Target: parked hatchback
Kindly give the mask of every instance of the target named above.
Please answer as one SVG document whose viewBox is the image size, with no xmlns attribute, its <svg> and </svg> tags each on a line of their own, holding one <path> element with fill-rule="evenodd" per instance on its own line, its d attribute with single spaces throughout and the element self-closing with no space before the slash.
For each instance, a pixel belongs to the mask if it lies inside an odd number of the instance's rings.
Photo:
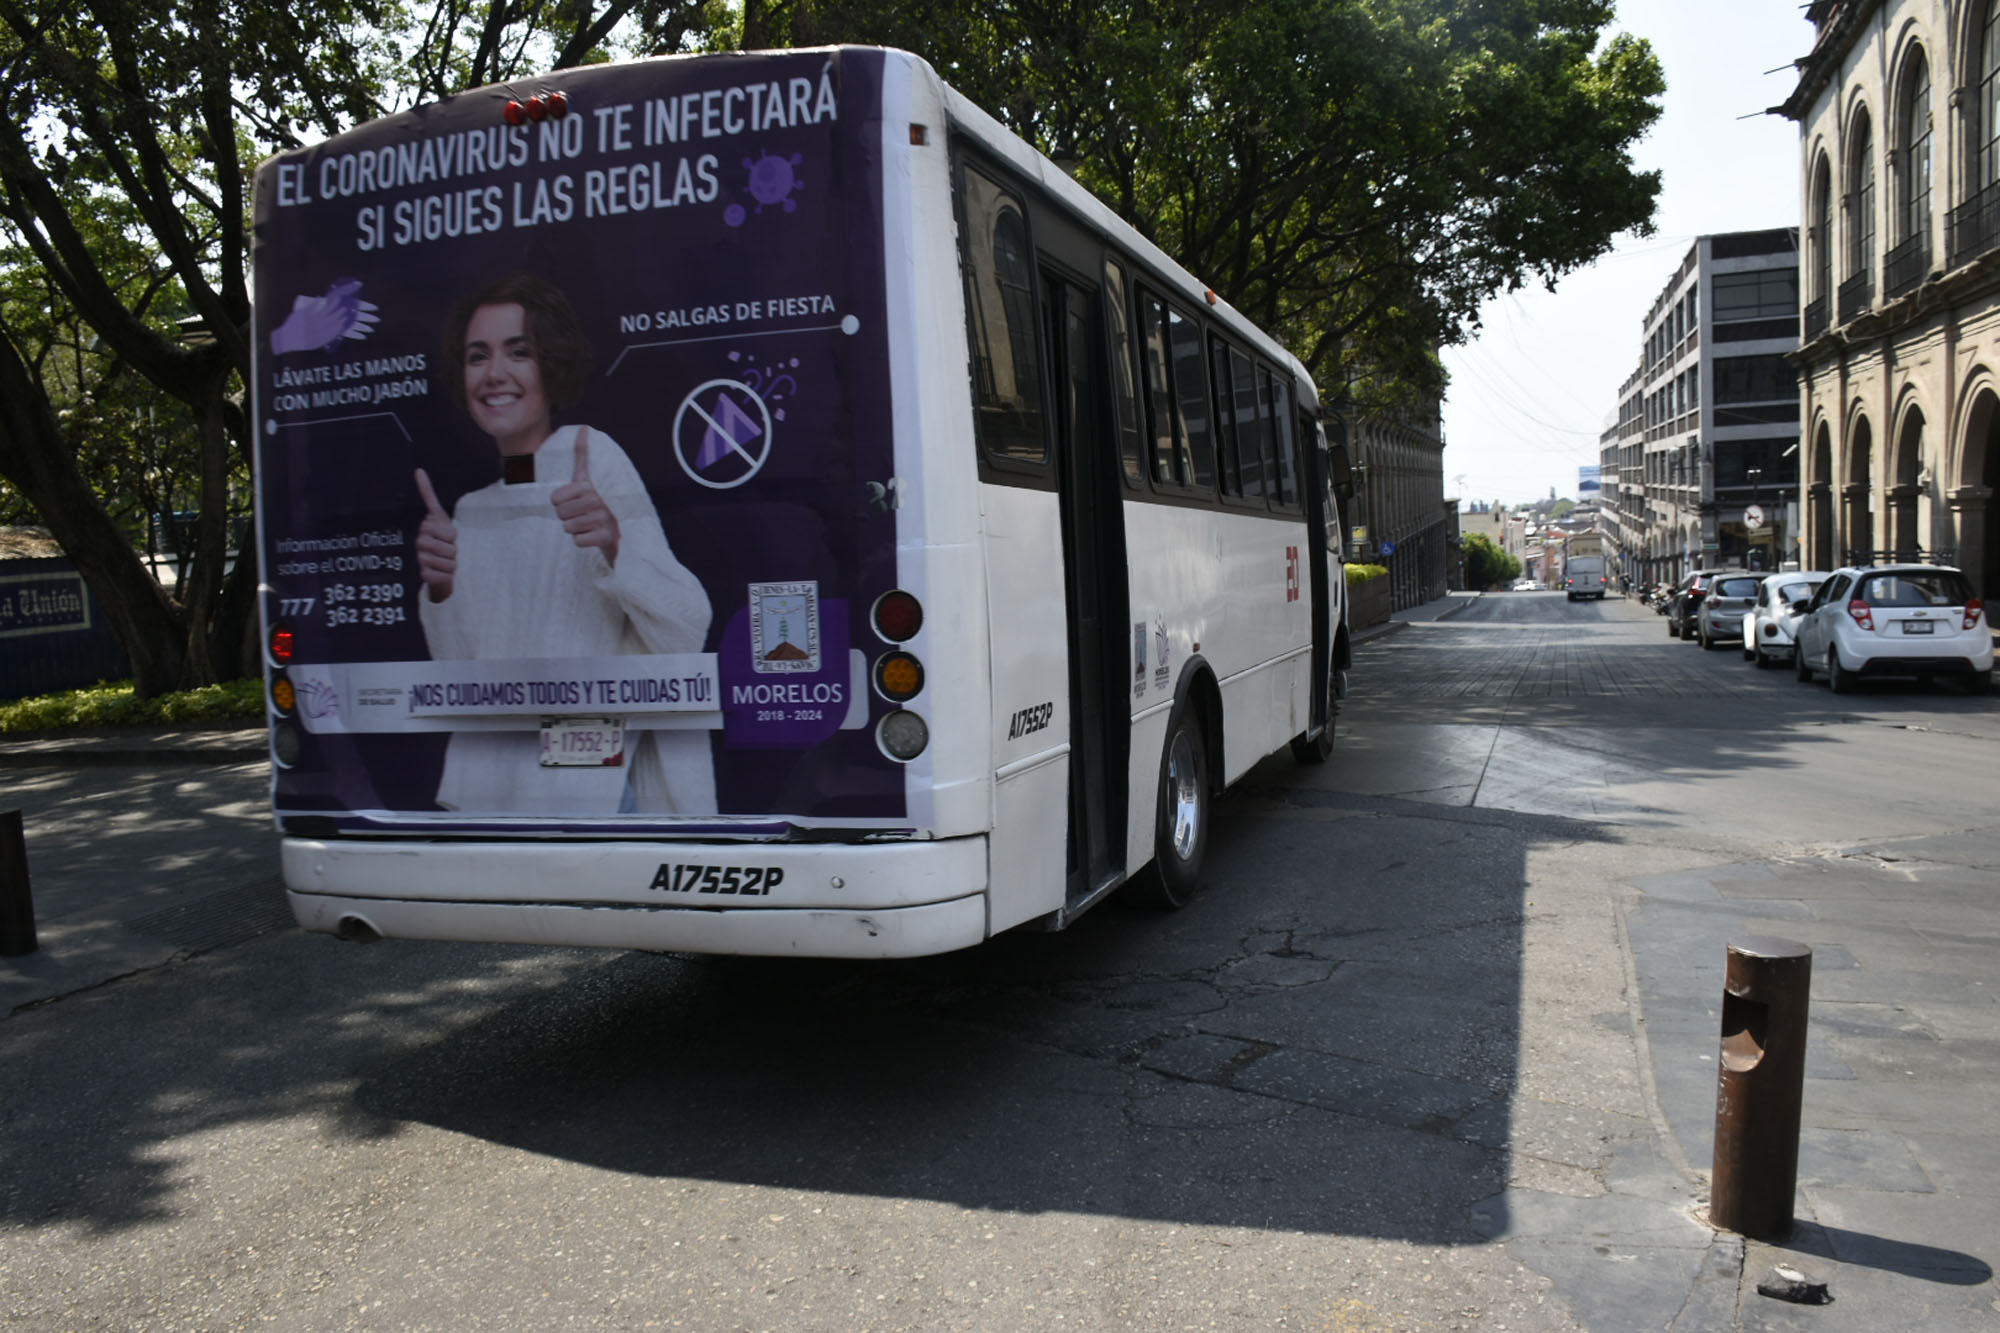
<svg viewBox="0 0 2000 1333">
<path fill-rule="evenodd" d="M 1946 674 L 1958 678 L 1976 693 L 1989 689 L 1994 658 L 1992 634 L 1981 600 L 1974 596 L 1963 572 L 1951 567 L 1915 564 L 1845 567 L 1834 571 L 1811 600 L 1796 632 L 1795 670 L 1801 682 L 1824 670 L 1835 692 L 1847 692 L 1860 677 L 1914 677 L 1921 681 Z"/>
<path fill-rule="evenodd" d="M 1756 603 L 1763 576 L 1753 573 L 1722 573 L 1714 575 L 1694 614 L 1696 637 L 1704 651 L 1741 639 L 1743 620 Z"/>
<path fill-rule="evenodd" d="M 1669 636 L 1691 641 L 1697 636 L 1696 618 L 1715 578 L 1726 575 L 1756 577 L 1743 569 L 1699 569 L 1685 576 L 1676 586 L 1670 597 L 1666 613 Z"/>
<path fill-rule="evenodd" d="M 1828 576 L 1823 571 L 1792 571 L 1769 576 L 1762 580 L 1756 602 L 1742 620 L 1742 649 L 1744 658 L 1763 668 L 1789 661 L 1793 656 L 1797 626 L 1813 594 Z"/>
</svg>

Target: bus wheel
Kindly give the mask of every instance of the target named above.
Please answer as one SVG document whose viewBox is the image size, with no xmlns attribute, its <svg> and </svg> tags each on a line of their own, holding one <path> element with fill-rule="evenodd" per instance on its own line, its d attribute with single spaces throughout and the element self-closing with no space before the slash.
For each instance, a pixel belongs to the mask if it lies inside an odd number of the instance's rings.
<svg viewBox="0 0 2000 1333">
<path fill-rule="evenodd" d="M 1155 856 L 1149 871 L 1134 883 L 1146 904 L 1163 910 L 1181 907 L 1194 895 L 1198 885 L 1212 814 L 1212 795 L 1209 784 L 1208 759 L 1198 716 L 1193 708 L 1178 709 L 1170 724 L 1162 763 L 1156 815 Z"/>
</svg>

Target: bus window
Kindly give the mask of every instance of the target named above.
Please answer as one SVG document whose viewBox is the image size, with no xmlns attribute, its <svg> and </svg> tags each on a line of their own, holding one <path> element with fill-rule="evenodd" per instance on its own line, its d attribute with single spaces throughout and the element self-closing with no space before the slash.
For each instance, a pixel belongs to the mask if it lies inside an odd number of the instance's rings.
<svg viewBox="0 0 2000 1333">
<path fill-rule="evenodd" d="M 1275 501 L 1284 505 L 1298 505 L 1301 499 L 1298 482 L 1297 451 L 1291 387 L 1284 379 L 1274 378 L 1274 420 L 1278 428 L 1276 443 L 1276 473 L 1272 496 Z"/>
<path fill-rule="evenodd" d="M 1241 483 L 1240 494 L 1247 498 L 1260 499 L 1265 494 L 1257 416 L 1257 377 L 1251 359 L 1233 345 L 1229 350 L 1230 375 L 1228 381 L 1234 402 L 1239 454 L 1238 467 Z"/>
<path fill-rule="evenodd" d="M 1282 411 L 1276 398 L 1280 381 L 1268 368 L 1258 367 L 1258 457 L 1260 496 L 1274 496 L 1277 485 L 1277 458 Z"/>
<path fill-rule="evenodd" d="M 1142 343 L 1151 431 L 1152 470 L 1154 483 L 1176 487 L 1182 484 L 1176 465 L 1176 416 L 1171 388 L 1170 359 L 1165 306 L 1151 295 L 1142 295 L 1139 301 Z"/>
<path fill-rule="evenodd" d="M 991 460 L 1040 465 L 1047 460 L 1047 444 L 1044 432 L 1029 245 L 1021 203 L 975 169 L 964 171 L 967 305 L 973 354 L 975 406 L 979 439 Z"/>
<path fill-rule="evenodd" d="M 1247 419 L 1238 425 L 1231 377 L 1231 349 L 1219 339 L 1213 339 L 1210 346 L 1210 354 L 1214 401 L 1217 451 L 1216 458 L 1219 486 L 1224 495 L 1240 497 L 1244 494 L 1240 458 L 1240 437 L 1252 428 L 1253 423 Z"/>
<path fill-rule="evenodd" d="M 1133 351 L 1126 302 L 1126 287 L 1122 269 L 1115 261 L 1106 260 L 1104 266 L 1104 295 L 1112 403 L 1125 476 L 1128 485 L 1135 488 L 1142 486 L 1144 475 L 1143 450 L 1137 393 L 1132 360 Z"/>
<path fill-rule="evenodd" d="M 1168 312 L 1169 334 L 1172 347 L 1174 387 L 1181 417 L 1182 433 L 1180 459 L 1181 484 L 1204 492 L 1212 488 L 1212 441 L 1199 326 L 1194 320 L 1169 307 Z"/>
</svg>

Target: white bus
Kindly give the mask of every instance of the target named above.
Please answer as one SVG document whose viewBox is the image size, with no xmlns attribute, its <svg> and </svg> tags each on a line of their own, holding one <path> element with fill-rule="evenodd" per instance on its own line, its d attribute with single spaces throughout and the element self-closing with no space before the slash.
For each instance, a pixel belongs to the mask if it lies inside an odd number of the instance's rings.
<svg viewBox="0 0 2000 1333">
<path fill-rule="evenodd" d="M 1197 886 L 1216 794 L 1273 751 L 1326 758 L 1350 660 L 1336 498 L 1345 492 L 1345 447 L 1328 441 L 1316 388 L 1294 358 L 911 54 L 839 48 L 594 66 L 416 108 L 267 162 L 257 177 L 254 262 L 260 555 L 276 814 L 285 883 L 300 924 L 340 935 L 857 957 L 936 954 L 1024 925 L 1060 928 L 1121 884 L 1174 906 Z"/>
</svg>

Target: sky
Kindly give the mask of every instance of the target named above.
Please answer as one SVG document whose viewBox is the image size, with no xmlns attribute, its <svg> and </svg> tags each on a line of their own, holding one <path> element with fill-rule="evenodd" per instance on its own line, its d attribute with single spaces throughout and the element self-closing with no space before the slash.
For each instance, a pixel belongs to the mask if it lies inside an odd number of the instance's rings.
<svg viewBox="0 0 2000 1333">
<path fill-rule="evenodd" d="M 1498 501 L 1506 505 L 1577 493 L 1578 468 L 1599 462 L 1599 436 L 1616 410 L 1619 387 L 1638 364 L 1644 316 L 1698 235 L 1800 224 L 1799 136 L 1796 122 L 1762 112 L 1782 102 L 1797 83 L 1792 62 L 1810 50 L 1813 29 L 1794 0 L 1619 0 L 1617 27 L 1649 39 L 1668 81 L 1661 118 L 1633 152 L 1638 166 L 1663 172 L 1651 238 L 1621 237 L 1607 257 L 1562 279 L 1552 292 L 1535 283 L 1486 303 L 1474 339 L 1443 354 L 1451 382 L 1443 409 L 1445 494 L 1461 501 Z"/>
</svg>

